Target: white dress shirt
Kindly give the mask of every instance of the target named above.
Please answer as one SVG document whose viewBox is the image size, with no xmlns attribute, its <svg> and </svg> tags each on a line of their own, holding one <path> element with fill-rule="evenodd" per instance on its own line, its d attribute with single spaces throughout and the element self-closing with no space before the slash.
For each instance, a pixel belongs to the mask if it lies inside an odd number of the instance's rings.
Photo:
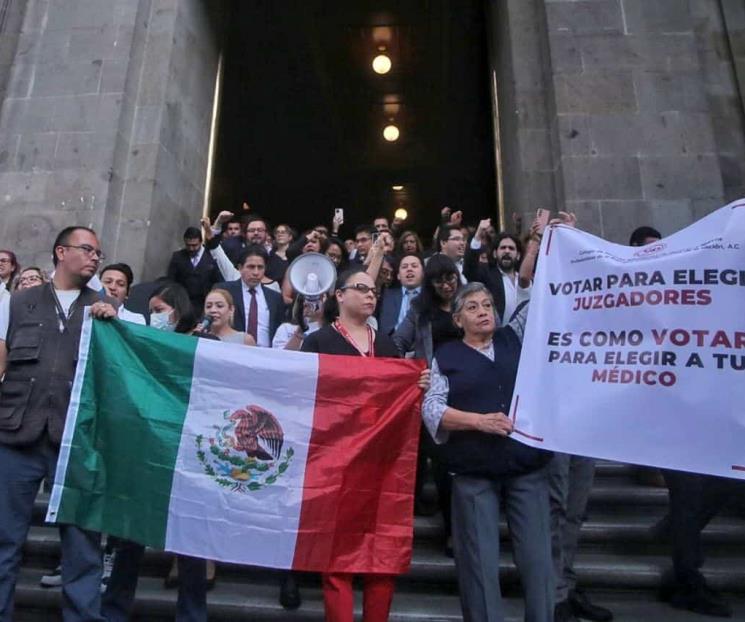
<svg viewBox="0 0 745 622">
<path fill-rule="evenodd" d="M 505 306 L 503 316 L 503 322 L 508 323 L 516 309 L 521 303 L 530 299 L 532 284 L 525 288 L 520 287 L 518 274 L 515 272 L 514 279 L 500 270 L 502 276 L 505 298 Z"/>
<path fill-rule="evenodd" d="M 202 245 L 195 256 L 190 257 L 191 262 L 193 267 L 196 268 L 196 267 L 200 261 L 204 252 L 204 248 Z"/>
<path fill-rule="evenodd" d="M 505 307 L 503 317 L 505 323 L 509 321 L 516 308 L 523 302 L 530 299 L 532 284 L 526 288 L 519 287 L 519 276 L 516 272 L 514 280 L 508 275 L 503 272 L 500 267 L 500 272 L 502 276 L 505 299 Z M 481 244 L 475 236 L 471 241 L 470 246 L 473 251 L 477 252 L 481 252 Z"/>
<path fill-rule="evenodd" d="M 256 295 L 256 299 L 258 311 L 257 332 L 256 338 L 257 346 L 264 347 L 271 347 L 270 332 L 270 315 L 268 306 L 264 294 L 263 289 L 260 285 L 255 287 Z M 249 324 L 248 320 L 251 300 L 251 294 L 248 286 L 242 281 L 243 300 L 245 315 L 246 332 Z"/>
</svg>

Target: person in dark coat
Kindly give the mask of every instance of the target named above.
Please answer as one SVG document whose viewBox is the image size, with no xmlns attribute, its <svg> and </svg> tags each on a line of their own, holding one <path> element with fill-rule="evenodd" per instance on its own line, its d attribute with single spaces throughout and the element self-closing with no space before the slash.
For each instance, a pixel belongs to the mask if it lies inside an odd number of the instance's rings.
<svg viewBox="0 0 745 622">
<path fill-rule="evenodd" d="M 190 226 L 184 233 L 184 248 L 174 252 L 170 261 L 167 272 L 168 279 L 179 284 L 186 289 L 196 314 L 201 313 L 206 295 L 215 283 L 223 280 L 216 263 L 209 252 L 202 245 L 202 235 L 199 229 Z"/>
</svg>

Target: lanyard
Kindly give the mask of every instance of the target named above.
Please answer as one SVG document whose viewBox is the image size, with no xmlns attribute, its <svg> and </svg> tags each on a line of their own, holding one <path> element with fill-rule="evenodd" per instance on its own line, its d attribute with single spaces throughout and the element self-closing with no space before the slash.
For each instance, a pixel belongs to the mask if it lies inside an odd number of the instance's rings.
<svg viewBox="0 0 745 622">
<path fill-rule="evenodd" d="M 368 349 L 367 354 L 362 350 L 345 327 L 344 327 L 337 318 L 332 325 L 335 330 L 351 345 L 363 356 L 371 357 L 375 357 L 373 329 L 367 324 L 368 340 Z"/>
<path fill-rule="evenodd" d="M 53 284 L 50 281 L 49 286 L 56 307 L 59 323 L 59 332 L 63 333 L 67 331 L 68 321 L 74 312 L 76 304 L 80 296 L 71 304 L 67 315 L 65 315 L 64 310 L 54 288 Z"/>
</svg>

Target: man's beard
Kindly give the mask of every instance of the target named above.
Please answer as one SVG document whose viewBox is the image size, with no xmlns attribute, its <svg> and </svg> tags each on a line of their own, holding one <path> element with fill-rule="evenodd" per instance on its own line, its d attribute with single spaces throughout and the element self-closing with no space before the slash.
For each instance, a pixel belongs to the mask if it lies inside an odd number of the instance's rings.
<svg viewBox="0 0 745 622">
<path fill-rule="evenodd" d="M 498 262 L 500 268 L 504 271 L 511 271 L 515 268 L 516 264 L 516 259 L 510 256 L 503 256 Z"/>
</svg>

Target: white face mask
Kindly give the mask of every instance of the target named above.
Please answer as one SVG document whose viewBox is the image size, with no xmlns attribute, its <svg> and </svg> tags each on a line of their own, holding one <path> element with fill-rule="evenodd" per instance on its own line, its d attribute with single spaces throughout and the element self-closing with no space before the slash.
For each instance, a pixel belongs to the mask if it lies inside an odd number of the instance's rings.
<svg viewBox="0 0 745 622">
<path fill-rule="evenodd" d="M 160 312 L 150 314 L 150 326 L 156 329 L 171 332 L 175 331 L 176 323 L 170 321 L 171 312 Z"/>
</svg>

